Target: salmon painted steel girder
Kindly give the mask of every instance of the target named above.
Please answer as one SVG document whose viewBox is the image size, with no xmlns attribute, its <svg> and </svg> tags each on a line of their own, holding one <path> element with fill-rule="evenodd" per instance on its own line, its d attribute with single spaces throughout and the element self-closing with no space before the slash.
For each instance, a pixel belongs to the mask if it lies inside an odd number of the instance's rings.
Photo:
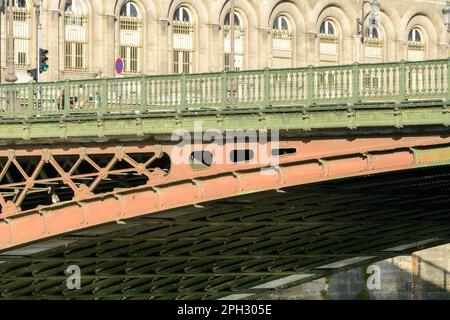
<svg viewBox="0 0 450 320">
<path fill-rule="evenodd" d="M 370 174 L 446 164 L 450 163 L 450 138 L 439 136 L 409 136 L 411 137 L 379 138 L 284 140 L 263 144 L 255 142 L 223 144 L 150 145 L 133 143 L 116 146 L 108 142 L 100 146 L 88 146 L 80 148 L 67 146 L 62 147 L 56 146 L 38 149 L 17 148 L 13 150 L 0 150 L 0 202 L 2 209 L 0 217 L 0 250 L 25 243 L 113 221 L 117 221 L 171 209 L 244 194 L 284 188 L 309 183 Z"/>
</svg>

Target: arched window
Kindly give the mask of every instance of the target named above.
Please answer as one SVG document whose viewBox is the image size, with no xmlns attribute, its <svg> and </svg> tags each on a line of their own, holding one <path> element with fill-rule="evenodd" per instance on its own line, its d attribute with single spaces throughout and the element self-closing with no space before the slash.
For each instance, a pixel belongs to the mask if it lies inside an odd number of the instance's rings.
<svg viewBox="0 0 450 320">
<path fill-rule="evenodd" d="M 384 58 L 383 49 L 383 42 L 380 29 L 374 26 L 370 27 L 366 29 L 364 37 L 364 58 L 366 62 L 383 62 Z"/>
<path fill-rule="evenodd" d="M 334 36 L 336 35 L 336 30 L 334 25 L 332 21 L 328 20 L 325 20 L 321 25 L 320 29 L 320 33 L 321 35 Z"/>
<path fill-rule="evenodd" d="M 30 63 L 30 44 L 31 38 L 30 7 L 26 0 L 14 0 L 13 5 L 13 27 L 14 49 L 14 62 L 17 67 L 28 67 Z"/>
<path fill-rule="evenodd" d="M 126 2 L 122 7 L 120 11 L 119 24 L 120 22 L 120 54 L 124 62 L 124 74 L 131 74 L 140 72 L 141 68 L 141 64 L 142 36 L 141 37 L 142 24 L 137 7 L 133 2 Z"/>
<path fill-rule="evenodd" d="M 286 17 L 282 15 L 279 15 L 274 21 L 273 26 L 273 30 L 289 32 L 290 30 L 289 22 L 288 21 Z"/>
<path fill-rule="evenodd" d="M 194 46 L 193 39 L 194 26 L 191 12 L 185 6 L 180 6 L 175 11 L 173 18 L 173 67 L 174 73 L 191 73 L 192 71 L 193 50 Z"/>
<path fill-rule="evenodd" d="M 178 7 L 175 11 L 173 19 L 174 21 L 183 22 L 191 22 L 192 20 L 191 15 L 189 11 L 186 7 L 180 6 L 182 7 Z"/>
<path fill-rule="evenodd" d="M 321 23 L 319 33 L 320 42 L 320 61 L 325 64 L 335 64 L 339 62 L 339 54 L 338 56 L 339 48 L 338 49 L 339 42 L 338 33 L 336 27 L 332 21 L 327 19 Z"/>
<path fill-rule="evenodd" d="M 65 69 L 73 71 L 81 71 L 86 69 L 86 59 L 87 37 L 87 21 L 86 8 L 82 0 L 67 0 L 65 4 L 64 20 L 65 58 Z"/>
<path fill-rule="evenodd" d="M 422 43 L 422 35 L 419 29 L 418 28 L 414 28 L 409 32 L 408 39 L 409 42 Z"/>
<path fill-rule="evenodd" d="M 411 29 L 408 35 L 408 55 L 407 59 L 411 61 L 418 60 L 424 60 L 426 57 L 426 52 L 425 40 L 422 31 L 418 28 L 416 27 Z"/>
<path fill-rule="evenodd" d="M 25 8 L 27 7 L 27 3 L 26 0 L 14 0 L 14 6 L 20 8 Z"/>
<path fill-rule="evenodd" d="M 286 16 L 280 15 L 274 21 L 272 29 L 272 56 L 273 60 L 272 67 L 275 68 L 287 68 L 292 67 L 292 61 L 293 51 L 292 38 L 293 38 L 290 25 L 288 20 Z"/>
<path fill-rule="evenodd" d="M 136 6 L 133 2 L 126 2 L 122 7 L 120 11 L 120 15 L 121 17 L 125 17 L 138 18 L 138 12 Z"/>
<path fill-rule="evenodd" d="M 243 22 L 241 18 L 239 13 L 235 12 L 234 19 L 235 28 L 234 53 L 234 63 L 236 71 L 242 70 L 244 66 L 244 29 Z M 231 16 L 229 11 L 225 17 L 224 24 L 224 66 L 225 70 L 230 71 L 231 46 L 231 39 L 230 20 Z"/>
</svg>

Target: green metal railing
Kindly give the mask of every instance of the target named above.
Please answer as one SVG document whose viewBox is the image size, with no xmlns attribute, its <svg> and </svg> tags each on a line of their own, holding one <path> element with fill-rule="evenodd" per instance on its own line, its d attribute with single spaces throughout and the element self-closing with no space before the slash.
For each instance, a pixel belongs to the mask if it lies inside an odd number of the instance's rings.
<svg viewBox="0 0 450 320">
<path fill-rule="evenodd" d="M 273 70 L 269 69 L 250 71 L 118 78 L 111 78 L 26 84 L 0 85 L 0 117 L 35 116 L 39 115 L 114 114 L 137 112 L 181 112 L 185 110 L 240 108 L 275 108 L 279 106 L 300 106 L 309 107 L 314 105 L 344 103 L 362 103 L 380 101 L 393 101 L 398 102 L 414 99 L 450 99 L 450 71 L 449 73 L 450 59 L 416 62 L 404 62 L 373 64 L 356 64 L 350 65 Z"/>
</svg>

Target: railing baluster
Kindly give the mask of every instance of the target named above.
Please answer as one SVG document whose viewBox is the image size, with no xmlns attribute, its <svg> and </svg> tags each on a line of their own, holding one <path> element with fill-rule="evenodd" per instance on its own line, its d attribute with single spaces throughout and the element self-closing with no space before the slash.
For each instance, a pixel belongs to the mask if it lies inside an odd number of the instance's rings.
<svg viewBox="0 0 450 320">
<path fill-rule="evenodd" d="M 213 94 L 212 104 L 215 105 L 220 102 L 220 90 L 219 88 L 220 84 L 219 80 L 218 75 L 215 75 L 214 81 L 215 91 L 214 96 Z"/>
<path fill-rule="evenodd" d="M 360 68 L 358 63 L 354 63 L 352 69 L 352 89 L 353 87 L 352 94 L 352 101 L 354 105 L 360 101 L 360 94 L 359 90 L 360 84 Z M 364 94 L 361 95 L 364 96 Z"/>
<path fill-rule="evenodd" d="M 228 73 L 225 71 L 224 70 L 221 74 L 221 105 L 222 109 L 225 109 L 227 107 L 228 99 Z"/>
<path fill-rule="evenodd" d="M 207 83 L 209 78 L 208 76 L 204 76 L 207 78 L 201 78 L 199 79 L 200 91 L 200 103 L 203 104 L 206 102 L 207 90 Z"/>
<path fill-rule="evenodd" d="M 184 73 L 182 74 L 181 91 L 181 102 L 178 106 L 178 112 L 181 112 L 181 110 L 186 108 L 187 106 L 188 101 L 187 94 L 187 77 L 186 73 Z"/>
<path fill-rule="evenodd" d="M 297 100 L 305 100 L 306 96 L 305 74 L 305 72 L 301 72 L 301 76 L 300 78 L 299 72 L 295 72 L 296 84 L 295 83 L 296 91 L 296 96 Z"/>
<path fill-rule="evenodd" d="M 100 114 L 102 115 L 106 114 L 106 113 L 108 109 L 108 83 L 107 79 L 102 79 L 101 82 L 101 86 L 100 91 L 101 89 Z"/>
<path fill-rule="evenodd" d="M 313 105 L 314 93 L 314 72 L 313 67 L 311 64 L 307 69 L 307 73 L 306 78 L 307 76 L 306 93 L 306 102 L 307 107 L 309 107 Z"/>
<path fill-rule="evenodd" d="M 446 88 L 447 90 L 446 94 L 447 98 L 447 101 L 450 101 L 450 58 L 447 58 L 446 64 L 447 80 L 447 84 Z"/>
<path fill-rule="evenodd" d="M 269 68 L 265 68 L 264 71 L 264 82 L 265 86 L 264 91 L 264 105 L 263 103 L 264 108 L 266 108 L 270 107 L 270 102 L 271 98 L 270 91 L 270 72 Z"/>
<path fill-rule="evenodd" d="M 389 96 L 393 94 L 393 90 L 391 90 L 391 78 L 393 71 L 391 67 L 389 66 L 387 66 L 386 69 L 386 85 L 385 94 L 389 95 Z"/>
<path fill-rule="evenodd" d="M 260 102 L 264 101 L 264 74 L 259 73 L 258 76 L 258 101 Z M 270 94 L 270 75 L 269 77 L 269 96 Z"/>
<path fill-rule="evenodd" d="M 71 96 L 69 80 L 65 80 L 64 85 L 64 114 L 67 115 L 70 113 L 69 106 L 70 108 L 70 102 Z M 42 97 L 41 98 L 42 92 L 42 87 L 41 85 L 39 89 L 40 93 L 38 95 L 38 102 Z"/>
<path fill-rule="evenodd" d="M 337 94 L 337 90 L 338 82 L 337 73 L 336 69 L 334 70 L 330 70 L 330 77 L 332 85 L 331 88 L 331 97 L 332 99 L 336 99 L 338 98 Z"/>
<path fill-rule="evenodd" d="M 138 109 L 143 113 L 145 113 L 147 110 L 147 79 L 145 76 L 141 76 L 140 81 L 140 105 Z"/>
<path fill-rule="evenodd" d="M 438 79 L 438 65 L 436 64 L 435 63 L 433 67 L 434 71 L 434 76 L 433 74 L 434 80 L 434 87 L 435 93 L 440 92 L 442 92 L 442 88 L 439 86 Z"/>
<path fill-rule="evenodd" d="M 28 91 L 28 101 L 27 116 L 30 117 L 34 115 L 34 87 L 33 83 L 31 83 L 27 85 Z"/>
<path fill-rule="evenodd" d="M 428 79 L 427 87 L 427 91 L 426 89 L 427 94 L 432 95 L 433 93 L 431 82 L 431 65 L 429 64 L 428 63 L 425 67 L 425 69 L 427 73 L 427 81 Z"/>
<path fill-rule="evenodd" d="M 404 60 L 403 59 L 400 63 L 399 68 L 399 97 L 400 101 L 402 101 L 406 99 L 406 64 Z"/>
<path fill-rule="evenodd" d="M 155 83 L 154 79 L 150 78 L 149 81 L 149 94 L 148 94 L 150 101 L 149 100 L 150 108 L 153 105 L 157 105 L 157 101 L 155 96 L 154 95 L 155 91 L 156 91 L 154 87 Z"/>
<path fill-rule="evenodd" d="M 350 82 L 351 72 L 350 68 L 346 68 L 345 75 L 346 73 L 346 88 L 345 86 L 346 94 L 346 98 L 349 98 L 350 96 Z"/>
<path fill-rule="evenodd" d="M 157 81 L 157 100 L 159 101 L 160 105 L 161 106 L 165 106 L 164 102 L 163 93 L 163 82 L 161 78 L 158 78 Z"/>
<path fill-rule="evenodd" d="M 171 98 L 169 94 L 169 80 L 166 78 L 164 78 L 164 89 L 165 103 L 167 106 L 171 106 Z"/>
<path fill-rule="evenodd" d="M 257 75 L 254 73 L 253 73 L 251 78 L 252 80 L 251 84 L 252 98 L 253 103 L 257 103 L 256 90 Z"/>
<path fill-rule="evenodd" d="M 415 87 L 415 94 L 418 95 L 419 95 L 421 90 L 420 91 L 421 80 L 419 76 L 420 74 L 420 69 L 418 65 L 416 65 L 414 69 L 415 69 L 415 76 L 416 80 Z"/>
<path fill-rule="evenodd" d="M 375 86 L 376 74 L 376 68 L 372 67 L 370 67 L 369 70 L 369 84 L 370 96 L 373 97 L 375 96 L 375 92 L 376 90 Z"/>
<path fill-rule="evenodd" d="M 377 85 L 375 91 L 376 91 L 375 94 L 376 97 L 379 97 L 382 92 L 383 88 L 383 76 L 382 72 L 383 72 L 382 68 L 379 66 L 377 67 L 376 68 L 376 79 Z"/>
</svg>

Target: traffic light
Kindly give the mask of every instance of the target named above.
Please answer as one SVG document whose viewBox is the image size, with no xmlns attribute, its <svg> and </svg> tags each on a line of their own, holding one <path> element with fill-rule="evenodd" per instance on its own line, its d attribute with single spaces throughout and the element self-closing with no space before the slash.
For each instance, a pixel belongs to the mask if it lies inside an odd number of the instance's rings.
<svg viewBox="0 0 450 320">
<path fill-rule="evenodd" d="M 39 53 L 40 69 L 40 73 L 45 72 L 49 69 L 48 60 L 48 51 L 49 50 L 40 48 Z"/>
<path fill-rule="evenodd" d="M 35 69 L 31 69 L 27 70 L 27 74 L 31 77 L 32 77 L 34 81 L 37 81 L 37 68 L 33 68 Z"/>
<path fill-rule="evenodd" d="M 48 50 L 46 49 L 40 48 L 39 51 L 39 74 L 48 71 L 49 67 L 48 62 Z M 35 81 L 38 81 L 38 72 L 37 68 L 33 68 L 35 69 L 31 69 L 27 70 L 27 74 Z"/>
</svg>

